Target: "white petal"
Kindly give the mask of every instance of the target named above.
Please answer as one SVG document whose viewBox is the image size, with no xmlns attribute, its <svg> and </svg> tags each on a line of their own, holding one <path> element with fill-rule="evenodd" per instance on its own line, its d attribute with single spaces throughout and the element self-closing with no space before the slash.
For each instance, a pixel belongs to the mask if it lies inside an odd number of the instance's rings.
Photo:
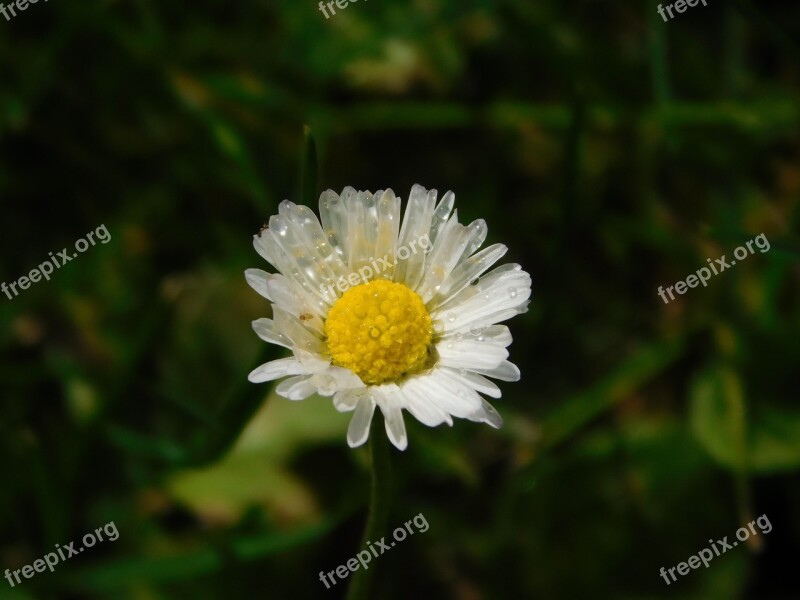
<svg viewBox="0 0 800 600">
<path fill-rule="evenodd" d="M 297 317 L 277 305 L 273 305 L 273 315 L 275 326 L 282 334 L 290 340 L 293 346 L 318 355 L 325 354 L 327 350 L 323 341 L 319 336 L 304 326 L 303 322 Z"/>
<path fill-rule="evenodd" d="M 248 380 L 254 383 L 262 383 L 290 375 L 294 375 L 305 374 L 306 372 L 302 365 L 294 358 L 282 358 L 261 365 L 252 371 L 248 376 Z"/>
<path fill-rule="evenodd" d="M 297 347 L 292 348 L 292 349 L 296 359 L 301 363 L 308 373 L 312 374 L 326 371 L 330 366 L 330 359 L 328 356 L 307 351 Z"/>
<path fill-rule="evenodd" d="M 431 223 L 429 235 L 431 243 L 434 244 L 438 241 L 439 236 L 447 224 L 449 215 L 453 208 L 455 201 L 455 197 L 453 191 L 447 191 L 438 204 L 435 209 Z"/>
<path fill-rule="evenodd" d="M 454 341 L 469 340 L 483 344 L 492 346 L 507 347 L 512 343 L 513 339 L 507 326 L 498 324 L 492 325 L 474 323 L 467 329 L 466 327 L 456 331 L 445 334 L 441 339 Z"/>
<path fill-rule="evenodd" d="M 272 319 L 265 318 L 261 318 L 252 322 L 252 326 L 256 334 L 264 341 L 282 346 L 291 349 L 291 342 L 288 337 L 281 332 Z"/>
<path fill-rule="evenodd" d="M 442 340 L 435 346 L 439 356 L 441 365 L 451 367 L 471 370 L 486 369 L 493 369 L 508 357 L 509 353 L 505 347 L 483 343 L 473 339 L 451 340 L 447 338 Z"/>
<path fill-rule="evenodd" d="M 317 221 L 313 213 L 309 216 L 292 203 L 285 201 L 280 204 L 282 214 L 271 217 L 269 230 L 273 235 L 274 242 L 284 251 L 276 254 L 291 270 L 282 272 L 296 280 L 314 298 L 329 305 L 333 300 L 326 291 L 327 284 L 338 277 L 339 273 L 335 272 L 319 252 L 310 234 L 311 228 L 304 225 L 312 218 L 312 224 Z M 311 212 L 306 206 L 306 211 Z"/>
<path fill-rule="evenodd" d="M 412 386 L 405 385 L 407 382 L 400 387 L 407 401 L 405 407 L 414 417 L 422 423 L 430 427 L 434 427 L 446 422 L 451 427 L 453 423 L 451 416 L 429 400 L 428 396 L 422 394 Z"/>
<path fill-rule="evenodd" d="M 302 375 L 289 378 L 281 382 L 275 389 L 276 393 L 291 400 L 302 400 L 316 393 L 316 387 L 310 381 L 312 376 Z"/>
<path fill-rule="evenodd" d="M 503 419 L 493 406 L 485 400 L 482 400 L 482 407 L 466 418 L 472 421 L 481 422 L 488 424 L 492 427 L 498 429 L 502 427 Z"/>
<path fill-rule="evenodd" d="M 410 379 L 406 383 L 406 387 L 410 387 L 412 391 L 425 396 L 432 405 L 458 418 L 466 418 L 481 406 L 480 397 L 475 392 L 464 385 L 451 380 L 434 369 L 432 373 Z"/>
<path fill-rule="evenodd" d="M 272 267 L 278 268 L 278 266 L 269 250 L 269 249 L 265 242 L 264 235 L 264 230 L 260 234 L 254 235 L 253 240 L 253 245 L 258 254 L 268 262 L 274 266 Z"/>
<path fill-rule="evenodd" d="M 472 255 L 484 242 L 488 233 L 488 227 L 484 219 L 477 219 L 467 226 L 470 235 L 469 242 L 464 251 L 462 258 L 466 259 Z"/>
<path fill-rule="evenodd" d="M 516 382 L 520 380 L 520 371 L 514 364 L 508 361 L 502 361 L 497 367 L 490 369 L 472 369 L 481 374 L 502 381 Z"/>
<path fill-rule="evenodd" d="M 333 398 L 333 404 L 337 411 L 342 412 L 350 412 L 354 410 L 361 399 L 365 394 L 365 391 L 347 389 L 336 392 Z"/>
<path fill-rule="evenodd" d="M 458 381 L 476 391 L 490 396 L 496 398 L 500 398 L 502 394 L 501 390 L 494 383 L 482 376 L 476 373 L 462 369 L 454 369 L 442 366 L 441 370 L 443 374 Z"/>
<path fill-rule="evenodd" d="M 267 279 L 270 274 L 260 269 L 253 268 L 245 270 L 245 278 L 247 282 L 255 291 L 268 300 L 273 301 L 273 299 L 270 295 L 267 285 Z"/>
<path fill-rule="evenodd" d="M 314 374 L 312 382 L 317 389 L 319 394 L 323 396 L 331 396 L 342 390 L 349 389 L 365 388 L 366 386 L 356 374 L 350 370 L 337 366 L 331 365 L 323 372 Z"/>
<path fill-rule="evenodd" d="M 325 315 L 333 300 L 326 291 L 326 286 L 330 283 L 331 277 L 320 261 L 314 250 L 309 247 L 286 216 L 272 216 L 270 220 L 270 227 L 261 234 L 261 241 L 268 251 L 277 270 L 289 279 L 295 293 L 301 297 L 309 310 L 321 316 Z"/>
<path fill-rule="evenodd" d="M 418 244 L 425 237 L 427 247 L 430 248 L 432 244 L 430 237 L 431 226 L 435 205 L 437 190 L 426 191 L 422 186 L 414 185 L 409 196 L 403 221 L 400 232 L 399 246 L 410 250 Z M 415 289 L 421 280 L 424 272 L 425 256 L 424 252 L 411 252 L 406 259 L 398 258 L 393 281 L 405 283 L 410 289 Z"/>
<path fill-rule="evenodd" d="M 392 280 L 394 274 L 400 222 L 400 199 L 395 196 L 391 189 L 384 192 L 378 199 L 376 205 L 378 219 L 376 240 L 374 252 L 375 259 L 383 259 L 380 270 L 376 274 L 376 278 Z"/>
<path fill-rule="evenodd" d="M 488 269 L 507 252 L 507 247 L 502 244 L 495 244 L 461 261 L 443 284 L 438 294 L 431 299 L 426 305 L 431 312 L 448 302 L 471 283 L 476 280 Z"/>
<path fill-rule="evenodd" d="M 379 405 L 384 416 L 385 428 L 387 435 L 394 446 L 400 450 L 405 450 L 408 443 L 405 425 L 402 413 L 402 409 L 397 393 L 390 390 L 382 390 L 380 388 L 371 390 L 377 399 Z"/>
<path fill-rule="evenodd" d="M 375 401 L 371 394 L 366 394 L 360 398 L 348 428 L 347 437 L 349 447 L 356 447 L 365 443 L 368 438 L 375 407 Z"/>
<path fill-rule="evenodd" d="M 267 274 L 266 281 L 267 292 L 274 304 L 295 317 L 302 318 L 303 326 L 314 331 L 321 338 L 324 331 L 324 323 L 319 311 L 315 310 L 313 302 L 308 301 L 308 296 L 287 278 L 279 274 Z"/>
<path fill-rule="evenodd" d="M 302 230 L 306 241 L 313 249 L 325 266 L 329 267 L 335 275 L 346 275 L 346 263 L 342 260 L 339 252 L 330 244 L 327 236 L 315 214 L 309 207 L 302 205 L 296 205 L 292 203 L 282 204 L 284 209 L 294 225 Z"/>
<path fill-rule="evenodd" d="M 271 275 L 267 274 L 265 285 L 272 301 L 289 312 L 298 312 L 299 305 L 303 297 L 297 294 L 294 286 L 290 283 L 289 279 L 282 275 Z"/>
<path fill-rule="evenodd" d="M 442 320 L 446 332 L 461 329 L 476 323 L 494 324 L 526 311 L 531 292 L 531 282 L 530 275 L 515 264 L 507 264 L 499 267 L 483 277 L 477 285 L 465 287 L 449 301 L 438 307 L 435 318 L 440 318 L 440 314 L 448 316 Z M 455 317 L 452 321 L 450 315 Z"/>
<path fill-rule="evenodd" d="M 384 192 L 380 190 L 374 194 L 367 191 L 360 191 L 355 194 L 350 194 L 344 199 L 347 204 L 349 257 L 348 265 L 350 272 L 355 272 L 368 265 L 374 258 L 378 229 L 377 210 L 376 201 Z"/>
<path fill-rule="evenodd" d="M 439 293 L 443 284 L 456 266 L 470 240 L 471 232 L 464 226 L 458 223 L 457 210 L 448 222 L 442 233 L 437 240 L 426 261 L 424 279 L 416 291 L 425 303 Z"/>
<path fill-rule="evenodd" d="M 327 190 L 320 195 L 319 208 L 322 224 L 332 249 L 336 252 L 343 263 L 348 264 L 349 249 L 348 245 L 347 210 L 346 202 L 337 194 L 331 190 Z M 341 194 L 345 196 L 355 192 L 354 188 L 346 187 Z"/>
</svg>

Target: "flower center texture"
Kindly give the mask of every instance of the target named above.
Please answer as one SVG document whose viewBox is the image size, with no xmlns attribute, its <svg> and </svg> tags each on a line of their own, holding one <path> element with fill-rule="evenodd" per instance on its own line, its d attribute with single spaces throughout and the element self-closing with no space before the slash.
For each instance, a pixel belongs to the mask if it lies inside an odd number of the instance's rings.
<svg viewBox="0 0 800 600">
<path fill-rule="evenodd" d="M 428 361 L 432 332 L 431 319 L 419 295 L 404 285 L 384 280 L 376 280 L 348 289 L 330 309 L 325 325 L 328 349 L 334 364 L 351 370 L 357 374 L 366 385 L 378 385 L 422 370 Z"/>
</svg>

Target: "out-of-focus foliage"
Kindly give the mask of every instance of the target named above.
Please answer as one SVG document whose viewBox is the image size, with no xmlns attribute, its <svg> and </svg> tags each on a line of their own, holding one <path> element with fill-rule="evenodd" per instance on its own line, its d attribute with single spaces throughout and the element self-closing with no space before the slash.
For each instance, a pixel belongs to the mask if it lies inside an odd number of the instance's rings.
<svg viewBox="0 0 800 600">
<path fill-rule="evenodd" d="M 392 456 L 397 488 L 390 523 L 396 527 L 421 512 L 431 526 L 376 560 L 375 598 L 793 598 L 799 594 L 793 571 L 800 541 L 800 410 L 797 399 L 800 317 L 800 50 L 800 6 L 775 2 L 707 2 L 664 24 L 651 3 L 531 0 L 374 0 L 355 3 L 326 20 L 312 0 L 178 3 L 147 0 L 38 3 L 0 26 L 0 280 L 10 283 L 103 223 L 112 241 L 95 246 L 12 300 L 0 294 L 0 465 L 0 571 L 17 568 L 113 519 L 121 535 L 14 587 L 0 581 L 0 598 L 342 598 L 346 581 L 327 591 L 317 577 L 358 553 L 369 488 L 366 451 L 345 445 L 346 418 L 320 397 L 293 404 L 245 381 L 253 365 L 282 354 L 255 338 L 249 321 L 269 314 L 268 304 L 244 284 L 243 270 L 263 265 L 250 240 L 284 197 L 299 200 L 305 124 L 318 143 L 320 188 L 392 189 L 405 197 L 413 183 L 455 192 L 461 221 L 486 218 L 490 243 L 502 242 L 534 278 L 531 312 L 512 321 L 512 357 L 524 375 L 496 404 L 507 424 L 499 432 L 467 421 L 435 431 L 408 420 L 410 449 Z M 774 528 L 668 586 L 658 574 L 764 513 Z M 763 232 L 772 244 L 665 306 L 656 293 Z"/>
</svg>

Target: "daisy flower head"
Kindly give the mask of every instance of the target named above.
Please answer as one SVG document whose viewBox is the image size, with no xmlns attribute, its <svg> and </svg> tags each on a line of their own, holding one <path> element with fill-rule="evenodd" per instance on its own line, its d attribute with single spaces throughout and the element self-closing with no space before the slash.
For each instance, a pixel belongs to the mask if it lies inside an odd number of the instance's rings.
<svg viewBox="0 0 800 600">
<path fill-rule="evenodd" d="M 468 225 L 459 224 L 453 193 L 448 191 L 437 204 L 437 191 L 413 186 L 401 224 L 400 199 L 390 190 L 373 193 L 346 188 L 339 195 L 329 190 L 319 197 L 320 222 L 310 208 L 284 200 L 265 228 L 253 238 L 255 250 L 279 272 L 274 274 L 251 268 L 244 273 L 250 286 L 272 303 L 272 319 L 264 318 L 252 322 L 255 332 L 262 340 L 289 348 L 293 356 L 265 363 L 249 373 L 249 380 L 257 384 L 289 376 L 275 388 L 278 394 L 292 400 L 302 400 L 314 394 L 331 397 L 336 410 L 354 412 L 347 433 L 348 444 L 353 448 L 366 442 L 376 405 L 382 411 L 389 440 L 401 451 L 408 446 L 403 409 L 428 426 L 453 423 L 453 416 L 500 427 L 501 416 L 481 394 L 499 399 L 501 391 L 488 377 L 505 381 L 519 381 L 520 370 L 507 359 L 511 336 L 508 327 L 498 324 L 528 309 L 532 278 L 517 264 L 506 264 L 488 271 L 508 250 L 502 243 L 479 250 L 487 235 L 487 225 L 481 218 Z"/>
</svg>

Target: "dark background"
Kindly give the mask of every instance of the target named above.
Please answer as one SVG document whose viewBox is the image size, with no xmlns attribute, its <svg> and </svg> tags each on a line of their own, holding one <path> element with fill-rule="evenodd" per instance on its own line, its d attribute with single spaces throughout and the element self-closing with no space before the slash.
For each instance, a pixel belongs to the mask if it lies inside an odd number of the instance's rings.
<svg viewBox="0 0 800 600">
<path fill-rule="evenodd" d="M 707 1 L 664 24 L 654 2 L 523 0 L 361 0 L 326 20 L 313 1 L 188 2 L 51 0 L 33 5 L 8 22 L 0 16 L 0 278 L 8 284 L 104 223 L 112 236 L 11 300 L 0 294 L 0 570 L 16 569 L 113 520 L 121 535 L 13 588 L 0 580 L 0 599 L 341 598 L 346 582 L 328 591 L 317 578 L 359 552 L 369 491 L 368 450 L 346 447 L 347 418 L 321 398 L 294 404 L 245 379 L 258 360 L 283 356 L 254 336 L 249 322 L 269 315 L 269 305 L 245 284 L 244 268 L 269 268 L 251 247 L 252 237 L 285 197 L 299 202 L 305 125 L 311 128 L 320 153 L 319 189 L 386 189 L 406 198 L 413 183 L 455 192 L 461 223 L 486 218 L 490 243 L 503 242 L 534 279 L 531 310 L 510 322 L 521 383 L 500 384 L 505 396 L 495 404 L 507 423 L 500 431 L 465 421 L 431 430 L 408 417 L 409 449 L 392 455 L 397 489 L 389 522 L 393 528 L 422 512 L 430 525 L 375 561 L 374 598 L 510 599 L 515 598 L 800 598 L 797 570 L 800 523 L 800 411 L 798 407 L 800 310 L 800 4 Z M 762 514 L 774 527 L 667 587 L 658 569 L 675 565 Z M 764 232 L 771 246 L 666 305 L 656 293 Z"/>
</svg>

